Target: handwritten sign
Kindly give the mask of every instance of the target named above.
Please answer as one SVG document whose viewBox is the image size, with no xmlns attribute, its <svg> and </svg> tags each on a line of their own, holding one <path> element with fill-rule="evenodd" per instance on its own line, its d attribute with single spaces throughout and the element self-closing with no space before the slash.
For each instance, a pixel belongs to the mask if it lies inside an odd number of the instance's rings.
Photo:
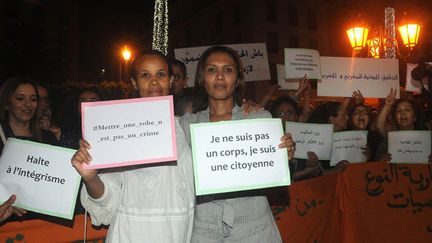
<svg viewBox="0 0 432 243">
<path fill-rule="evenodd" d="M 158 97 L 96 102 L 82 103 L 83 136 L 91 145 L 90 153 L 92 157 L 92 161 L 88 168 L 103 168 L 125 166 L 129 165 L 173 161 L 177 159 L 173 107 L 173 101 L 172 96 Z"/>
<path fill-rule="evenodd" d="M 245 75 L 245 81 L 269 80 L 271 79 L 270 75 L 267 52 L 265 43 L 251 43 L 249 44 L 239 44 L 223 45 L 233 49 L 237 52 L 240 57 L 243 64 Z M 175 49 L 174 51 L 176 59 L 180 60 L 186 65 L 187 69 L 187 75 L 189 78 L 188 86 L 193 88 L 195 79 L 195 74 L 199 58 L 204 51 L 211 46 L 203 46 L 201 47 L 196 47 Z"/>
<path fill-rule="evenodd" d="M 352 163 L 366 162 L 367 158 L 363 151 L 365 151 L 361 148 L 365 148 L 367 144 L 367 131 L 346 131 L 342 132 L 335 132 L 333 135 L 333 146 L 331 160 L 329 165 L 334 166 L 342 160 L 346 160 Z"/>
<path fill-rule="evenodd" d="M 13 138 L 9 138 L 6 142 L 0 160 L 0 203 L 4 202 L 13 194 L 17 195 L 15 206 L 23 208 L 27 210 L 72 220 L 81 177 L 71 165 L 70 162 L 75 150 Z"/>
<path fill-rule="evenodd" d="M 399 65 L 397 59 L 385 59 L 363 58 L 331 57 L 321 57 L 321 65 L 322 79 L 318 83 L 317 96 L 328 96 L 351 97 L 354 90 L 360 90 L 364 97 L 379 98 L 385 98 L 388 94 L 391 88 L 399 90 Z M 399 98 L 399 91 L 398 93 L 396 98 Z"/>
<path fill-rule="evenodd" d="M 285 78 L 290 79 L 299 79 L 303 78 L 306 74 L 308 79 L 321 79 L 320 58 L 319 51 L 311 49 L 293 48 L 284 48 L 285 66 Z"/>
<path fill-rule="evenodd" d="M 428 157 L 431 153 L 431 131 L 396 131 L 388 133 L 388 151 L 392 156 L 392 163 L 428 163 Z"/>
<path fill-rule="evenodd" d="M 416 93 L 420 94 L 422 91 L 422 83 L 425 88 L 429 87 L 428 86 L 428 79 L 429 78 L 425 77 L 420 81 L 416 80 L 413 79 L 411 74 L 415 67 L 416 68 L 418 65 L 419 64 L 407 63 L 407 69 L 406 80 L 405 91 L 413 92 Z"/>
<path fill-rule="evenodd" d="M 294 140 L 296 144 L 296 151 L 294 157 L 302 159 L 307 159 L 307 152 L 310 151 L 314 152 L 320 160 L 330 160 L 331 156 L 333 137 L 333 124 L 318 124 L 306 123 L 286 122 L 286 131 L 291 133 Z"/>
<path fill-rule="evenodd" d="M 291 90 L 297 90 L 299 86 L 299 79 L 286 79 L 285 76 L 285 66 L 281 64 L 277 64 L 276 66 L 277 72 L 277 76 L 278 84 L 280 87 L 280 89 Z"/>
<path fill-rule="evenodd" d="M 232 121 L 228 121 L 213 123 L 201 123 L 191 125 L 191 133 L 196 195 L 201 195 L 254 189 L 278 186 L 290 185 L 290 179 L 287 154 L 287 149 L 279 149 L 278 145 L 283 134 L 283 130 L 282 125 L 279 119 L 249 119 L 251 120 Z"/>
</svg>

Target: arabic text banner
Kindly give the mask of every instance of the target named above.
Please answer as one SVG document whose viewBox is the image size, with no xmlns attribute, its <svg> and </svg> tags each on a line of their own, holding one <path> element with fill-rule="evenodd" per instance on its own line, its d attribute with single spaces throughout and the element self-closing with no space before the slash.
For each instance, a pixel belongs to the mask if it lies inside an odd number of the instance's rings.
<svg viewBox="0 0 432 243">
<path fill-rule="evenodd" d="M 244 71 L 245 75 L 245 81 L 271 80 L 270 73 L 268 61 L 267 51 L 265 43 L 249 43 L 247 44 L 236 44 L 224 45 L 233 49 L 237 52 L 240 57 L 243 64 Z M 198 61 L 201 55 L 209 46 L 200 46 L 202 47 L 180 48 L 174 50 L 175 54 L 175 58 L 181 61 L 186 64 L 187 70 L 187 75 L 189 79 L 188 84 L 189 88 L 194 86 L 196 68 L 197 68 Z"/>
<path fill-rule="evenodd" d="M 321 69 L 322 79 L 318 82 L 317 91 L 317 96 L 327 96 L 348 97 L 352 96 L 353 91 L 360 90 L 364 97 L 375 98 L 385 98 L 389 93 L 391 88 L 395 89 L 399 91 L 399 66 L 397 59 L 385 59 L 363 58 L 333 57 L 327 57 L 321 56 Z M 399 98 L 399 92 L 398 93 L 396 98 Z"/>
</svg>

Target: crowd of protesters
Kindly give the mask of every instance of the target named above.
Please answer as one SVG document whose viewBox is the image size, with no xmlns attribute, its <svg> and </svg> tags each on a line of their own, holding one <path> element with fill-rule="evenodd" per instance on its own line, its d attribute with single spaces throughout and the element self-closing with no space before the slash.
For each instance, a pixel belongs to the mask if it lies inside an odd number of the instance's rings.
<svg viewBox="0 0 432 243">
<path fill-rule="evenodd" d="M 112 99 L 96 88 L 84 88 L 67 99 L 69 104 L 61 104 L 70 113 L 62 119 L 55 120 L 54 107 L 61 105 L 50 102 L 50 87 L 27 77 L 16 77 L 3 82 L 0 93 L 1 151 L 7 138 L 12 137 L 76 149 L 72 164 L 82 177 L 83 183 L 80 202 L 89 213 L 94 225 L 110 225 L 107 241 L 115 242 L 221 242 L 225 239 L 231 242 L 282 242 L 275 223 L 266 197 L 253 192 L 224 194 L 210 197 L 194 197 L 189 124 L 196 123 L 271 117 L 293 122 L 331 124 L 335 132 L 351 130 L 368 130 L 367 146 L 363 148 L 368 161 L 391 161 L 391 155 L 387 151 L 387 135 L 389 131 L 404 130 L 430 130 L 429 103 L 423 97 L 431 94 L 424 88 L 422 96 L 401 91 L 400 99 L 396 99 L 397 90 L 389 90 L 388 96 L 375 106 L 367 106 L 360 91 L 354 91 L 352 96 L 340 101 L 329 100 L 318 104 L 313 102 L 311 81 L 306 76 L 299 81 L 299 88 L 291 95 L 274 95 L 281 92 L 275 84 L 259 101 L 254 101 L 245 95 L 245 82 L 241 62 L 236 52 L 228 47 L 216 46 L 206 50 L 200 57 L 196 73 L 195 87 L 187 87 L 188 79 L 185 65 L 180 61 L 171 59 L 156 51 L 145 52 L 137 55 L 131 65 L 131 85 L 135 91 L 134 97 L 174 96 L 178 161 L 164 166 L 141 166 L 105 172 L 92 169 L 83 170 L 83 164 L 92 163 L 88 150 L 92 145 L 81 139 L 81 103 Z M 280 148 L 287 148 L 292 182 L 343 171 L 349 165 L 349 161 L 343 160 L 332 166 L 313 152 L 308 150 L 307 159 L 294 159 L 295 145 L 289 131 L 285 131 Z M 0 223 L 12 215 L 22 216 L 26 214 L 25 210 L 11 206 L 17 197 L 13 195 L 0 206 Z M 151 186 L 141 185 L 142 181 L 152 181 Z M 84 211 L 78 203 L 76 213 Z"/>
</svg>

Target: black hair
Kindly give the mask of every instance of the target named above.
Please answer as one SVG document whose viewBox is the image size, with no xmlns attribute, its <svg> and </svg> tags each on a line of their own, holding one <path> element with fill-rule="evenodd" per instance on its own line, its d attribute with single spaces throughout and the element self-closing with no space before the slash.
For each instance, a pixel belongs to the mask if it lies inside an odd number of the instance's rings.
<svg viewBox="0 0 432 243">
<path fill-rule="evenodd" d="M 276 118 L 279 116 L 276 113 L 277 110 L 281 105 L 286 103 L 290 105 L 294 108 L 296 115 L 300 115 L 301 111 L 299 107 L 298 108 L 298 103 L 290 97 L 288 96 L 281 96 L 275 100 L 272 106 L 271 111 L 272 117 Z"/>
<path fill-rule="evenodd" d="M 130 77 L 136 79 L 137 79 L 136 72 L 136 68 L 137 62 L 145 56 L 158 56 L 162 58 L 166 63 L 168 66 L 168 74 L 170 78 L 172 75 L 172 68 L 171 63 L 166 55 L 165 55 L 161 52 L 157 50 L 145 50 L 147 51 L 142 51 L 137 55 L 134 57 L 130 64 Z"/>
<path fill-rule="evenodd" d="M 236 51 L 231 48 L 224 46 L 212 46 L 203 52 L 199 59 L 196 71 L 195 79 L 196 99 L 194 102 L 194 111 L 198 111 L 206 109 L 208 106 L 208 95 L 205 89 L 204 81 L 205 73 L 205 66 L 206 62 L 210 55 L 217 53 L 222 53 L 226 54 L 232 58 L 236 66 L 237 72 L 237 79 L 239 83 L 236 88 L 234 92 L 234 100 L 237 104 L 241 104 L 242 94 L 242 87 L 244 86 L 239 84 L 244 82 L 244 77 L 243 66 L 239 56 Z"/>
<path fill-rule="evenodd" d="M 330 117 L 336 117 L 338 114 L 338 112 L 342 105 L 341 102 L 331 101 L 325 103 L 320 105 L 313 111 L 308 120 L 308 123 L 310 123 L 329 124 L 329 121 Z"/>
<path fill-rule="evenodd" d="M 171 67 L 177 65 L 175 66 L 179 66 L 181 70 L 182 74 L 184 74 L 186 77 L 187 73 L 187 69 L 185 64 L 181 61 L 177 59 L 171 59 L 170 61 Z"/>
<path fill-rule="evenodd" d="M 33 79 L 26 77 L 13 77 L 4 82 L 1 87 L 0 92 L 0 117 L 3 121 L 8 122 L 9 114 L 9 110 L 6 108 L 9 102 L 9 100 L 12 95 L 17 89 L 20 85 L 25 84 L 30 84 L 35 89 L 36 95 L 37 103 L 39 103 L 39 96 L 36 85 Z M 39 126 L 39 121 L 37 113 L 37 106 L 30 122 L 30 131 L 35 138 L 39 141 L 41 141 L 41 136 Z"/>
</svg>

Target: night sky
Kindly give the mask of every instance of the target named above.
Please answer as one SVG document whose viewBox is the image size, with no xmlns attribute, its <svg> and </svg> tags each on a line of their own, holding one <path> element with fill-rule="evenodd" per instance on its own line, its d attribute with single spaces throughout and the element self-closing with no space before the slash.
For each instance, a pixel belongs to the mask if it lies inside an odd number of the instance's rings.
<svg viewBox="0 0 432 243">
<path fill-rule="evenodd" d="M 79 1 L 80 15 L 80 72 L 85 80 L 90 74 L 95 75 L 104 67 L 107 71 L 107 77 L 110 78 L 110 68 L 116 72 L 119 59 L 119 51 L 124 44 L 130 44 L 133 46 L 144 46 L 151 45 L 151 40 L 144 40 L 142 32 L 152 30 L 154 1 L 150 0 L 132 1 Z"/>
</svg>

